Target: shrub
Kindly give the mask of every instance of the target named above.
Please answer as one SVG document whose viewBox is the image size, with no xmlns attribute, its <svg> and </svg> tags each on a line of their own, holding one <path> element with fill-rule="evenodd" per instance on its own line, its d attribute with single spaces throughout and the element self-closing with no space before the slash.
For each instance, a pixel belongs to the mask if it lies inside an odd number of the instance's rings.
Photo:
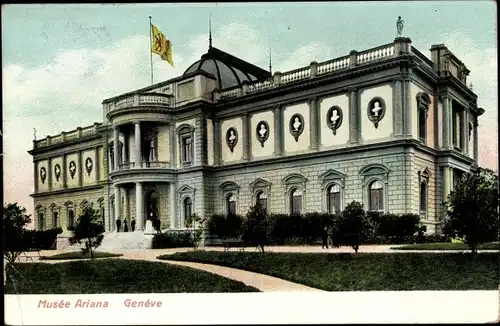
<svg viewBox="0 0 500 326">
<path fill-rule="evenodd" d="M 333 228 L 332 240 L 334 247 L 347 246 L 352 247 L 357 254 L 360 245 L 369 239 L 373 237 L 374 231 L 372 223 L 367 217 L 361 203 L 353 201 L 343 211 L 339 220 Z"/>
<path fill-rule="evenodd" d="M 162 231 L 161 230 L 161 223 L 160 219 L 153 219 L 152 222 L 153 228 L 158 232 Z"/>
<path fill-rule="evenodd" d="M 221 239 L 236 238 L 241 238 L 243 232 L 242 228 L 243 222 L 243 217 L 239 215 L 232 214 L 227 216 L 219 214 L 214 214 L 211 218 L 208 223 L 209 231 L 211 234 L 216 235 Z"/>
<path fill-rule="evenodd" d="M 176 248 L 189 247 L 193 247 L 193 239 L 190 231 L 167 231 L 169 232 L 154 234 L 152 242 L 152 248 L 155 249 Z"/>
<path fill-rule="evenodd" d="M 101 245 L 104 235 L 105 230 L 103 225 L 100 221 L 99 213 L 89 205 L 83 207 L 83 212 L 77 220 L 74 231 L 72 231 L 73 235 L 68 239 L 71 246 L 72 245 L 84 243 L 84 247 L 82 249 L 82 254 L 90 254 L 92 260 L 94 257 L 94 250 Z"/>
<path fill-rule="evenodd" d="M 31 248 L 36 249 L 45 250 L 56 249 L 56 245 L 57 235 L 62 233 L 62 228 L 54 228 L 47 230 L 42 230 L 30 231 L 31 243 Z"/>
<path fill-rule="evenodd" d="M 256 204 L 255 206 L 251 207 L 246 216 L 243 223 L 243 235 L 242 239 L 245 243 L 253 245 L 259 246 L 263 254 L 264 252 L 264 247 L 268 242 L 268 217 L 266 212 L 260 204 Z"/>
<path fill-rule="evenodd" d="M 3 214 L 4 258 L 10 263 L 14 263 L 21 253 L 29 249 L 29 241 L 26 237 L 26 233 L 29 232 L 25 227 L 31 222 L 31 218 L 29 214 L 26 214 L 26 209 L 20 206 L 16 203 L 12 204 L 5 204 Z"/>
</svg>

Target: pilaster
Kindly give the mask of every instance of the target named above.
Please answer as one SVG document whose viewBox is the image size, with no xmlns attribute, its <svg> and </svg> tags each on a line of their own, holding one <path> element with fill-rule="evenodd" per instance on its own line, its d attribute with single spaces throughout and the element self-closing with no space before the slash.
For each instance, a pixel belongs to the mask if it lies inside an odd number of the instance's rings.
<svg viewBox="0 0 500 326">
<path fill-rule="evenodd" d="M 247 112 L 242 115 L 242 126 L 243 156 L 243 160 L 247 161 L 250 159 L 251 145 L 250 119 Z"/>
<path fill-rule="evenodd" d="M 95 160 L 94 164 L 95 176 L 95 182 L 97 183 L 99 182 L 100 174 L 100 168 L 101 170 L 100 161 L 101 163 L 100 157 L 99 148 L 98 145 L 95 149 Z"/>
<path fill-rule="evenodd" d="M 52 158 L 49 158 L 47 164 L 47 182 L 48 190 L 51 191 L 52 189 L 52 173 L 53 175 L 52 168 Z"/>
<path fill-rule="evenodd" d="M 177 193 L 177 188 L 175 183 L 170 183 L 170 188 L 169 190 L 170 194 L 169 198 L 170 202 L 170 227 L 171 229 L 176 227 L 177 213 L 176 201 Z"/>
<path fill-rule="evenodd" d="M 62 167 L 61 176 L 63 183 L 63 188 L 67 188 L 67 156 L 65 153 L 62 157 Z"/>
<path fill-rule="evenodd" d="M 478 125 L 477 121 L 474 121 L 473 138 L 474 136 L 473 143 L 473 152 L 474 160 L 477 166 L 478 162 Z"/>
<path fill-rule="evenodd" d="M 78 167 L 77 172 L 78 170 L 79 185 L 80 187 L 83 186 L 83 172 L 85 168 L 84 169 L 83 162 L 82 158 L 83 154 L 81 150 L 79 151 L 78 152 Z"/>
<path fill-rule="evenodd" d="M 137 182 L 135 183 L 136 187 L 136 231 L 140 231 L 144 230 L 144 217 L 143 196 L 143 187 L 141 182 Z M 115 201 L 116 203 L 116 198 Z"/>
<path fill-rule="evenodd" d="M 310 129 L 310 147 L 312 151 L 317 151 L 320 143 L 319 139 L 320 135 L 320 125 L 318 122 L 319 113 L 318 112 L 318 97 L 313 97 L 308 101 L 309 107 L 310 117 L 310 121 L 309 125 Z"/>
<path fill-rule="evenodd" d="M 115 222 L 113 226 L 113 227 L 116 231 L 116 219 L 117 221 L 120 217 L 120 213 L 121 199 L 120 189 L 118 185 L 114 185 L 114 203 L 115 207 L 114 211 L 115 215 L 114 218 Z"/>
<path fill-rule="evenodd" d="M 177 167 L 177 163 L 176 144 L 177 144 L 176 139 L 176 134 L 175 125 L 174 123 L 170 123 L 169 128 L 169 149 L 170 163 L 172 168 L 176 168 Z"/>
<path fill-rule="evenodd" d="M 118 170 L 119 158 L 118 153 L 119 155 L 118 148 L 119 148 L 118 144 L 119 140 L 118 133 L 118 129 L 115 125 L 115 127 L 113 127 L 113 151 L 114 151 L 113 155 L 114 163 L 111 170 L 114 171 Z"/>
<path fill-rule="evenodd" d="M 404 112 L 404 135 L 407 137 L 412 137 L 413 133 L 412 126 L 412 110 L 411 87 L 411 78 L 409 73 L 404 73 L 401 78 L 402 88 L 402 95 L 403 93 L 402 101 L 403 101 L 402 105 Z"/>
<path fill-rule="evenodd" d="M 360 120 L 360 111 L 358 97 L 358 90 L 355 88 L 350 88 L 348 92 L 349 118 L 349 139 L 348 144 L 357 144 L 359 141 L 360 130 L 361 126 Z"/>
<path fill-rule="evenodd" d="M 393 128 L 395 137 L 402 137 L 404 133 L 404 118 L 403 120 L 404 115 L 403 97 L 402 98 L 403 90 L 403 86 L 402 79 L 399 75 L 398 77 L 394 79 L 393 84 Z"/>
<path fill-rule="evenodd" d="M 443 131 L 442 129 L 443 137 L 443 149 L 451 149 L 453 144 L 452 139 L 452 117 L 451 102 L 447 94 L 443 94 L 442 97 L 442 111 Z"/>
<path fill-rule="evenodd" d="M 283 110 L 281 106 L 277 106 L 273 109 L 274 119 L 274 138 L 275 156 L 282 156 L 283 154 L 284 143 L 283 124 Z"/>
<path fill-rule="evenodd" d="M 141 168 L 142 159 L 141 138 L 141 129 L 140 122 L 136 121 L 135 123 L 134 121 L 135 134 L 134 132 L 135 140 L 135 168 Z M 117 154 L 115 154 L 115 162 L 116 160 Z M 115 152 L 116 150 L 116 145 L 115 147 Z"/>
<path fill-rule="evenodd" d="M 213 119 L 214 139 L 213 143 L 214 145 L 214 165 L 217 166 L 221 164 L 221 142 L 222 144 L 221 135 L 221 122 L 217 119 Z"/>
</svg>

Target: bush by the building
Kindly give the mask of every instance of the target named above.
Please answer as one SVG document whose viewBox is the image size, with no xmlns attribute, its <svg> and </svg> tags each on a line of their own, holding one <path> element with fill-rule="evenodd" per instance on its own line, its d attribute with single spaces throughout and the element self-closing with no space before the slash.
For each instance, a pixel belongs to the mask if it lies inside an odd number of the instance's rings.
<svg viewBox="0 0 500 326">
<path fill-rule="evenodd" d="M 177 248 L 192 247 L 193 245 L 193 238 L 189 229 L 184 231 L 168 231 L 164 233 L 158 233 L 153 236 L 152 244 L 152 248 L 155 249 Z"/>
</svg>

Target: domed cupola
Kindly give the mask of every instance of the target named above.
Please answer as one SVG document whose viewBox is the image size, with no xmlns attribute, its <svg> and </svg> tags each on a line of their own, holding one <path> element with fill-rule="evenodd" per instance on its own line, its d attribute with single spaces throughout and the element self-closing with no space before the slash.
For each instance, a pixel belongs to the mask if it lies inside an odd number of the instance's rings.
<svg viewBox="0 0 500 326">
<path fill-rule="evenodd" d="M 219 90 L 232 87 L 240 85 L 245 81 L 250 82 L 271 77 L 271 73 L 261 68 L 236 57 L 230 54 L 220 50 L 214 47 L 210 47 L 207 53 L 203 54 L 200 59 L 187 68 L 183 75 L 187 75 L 196 71 L 202 70 L 213 75 L 217 80 Z"/>
</svg>

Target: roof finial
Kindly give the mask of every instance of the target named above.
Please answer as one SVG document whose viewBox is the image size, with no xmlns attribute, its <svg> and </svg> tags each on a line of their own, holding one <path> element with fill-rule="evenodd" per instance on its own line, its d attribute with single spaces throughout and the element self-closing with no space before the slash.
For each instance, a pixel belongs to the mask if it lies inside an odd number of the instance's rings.
<svg viewBox="0 0 500 326">
<path fill-rule="evenodd" d="M 211 13 L 209 13 L 209 48 L 212 48 L 212 38 L 211 23 Z"/>
<path fill-rule="evenodd" d="M 269 46 L 269 71 L 272 76 L 272 52 L 270 44 Z"/>
</svg>

